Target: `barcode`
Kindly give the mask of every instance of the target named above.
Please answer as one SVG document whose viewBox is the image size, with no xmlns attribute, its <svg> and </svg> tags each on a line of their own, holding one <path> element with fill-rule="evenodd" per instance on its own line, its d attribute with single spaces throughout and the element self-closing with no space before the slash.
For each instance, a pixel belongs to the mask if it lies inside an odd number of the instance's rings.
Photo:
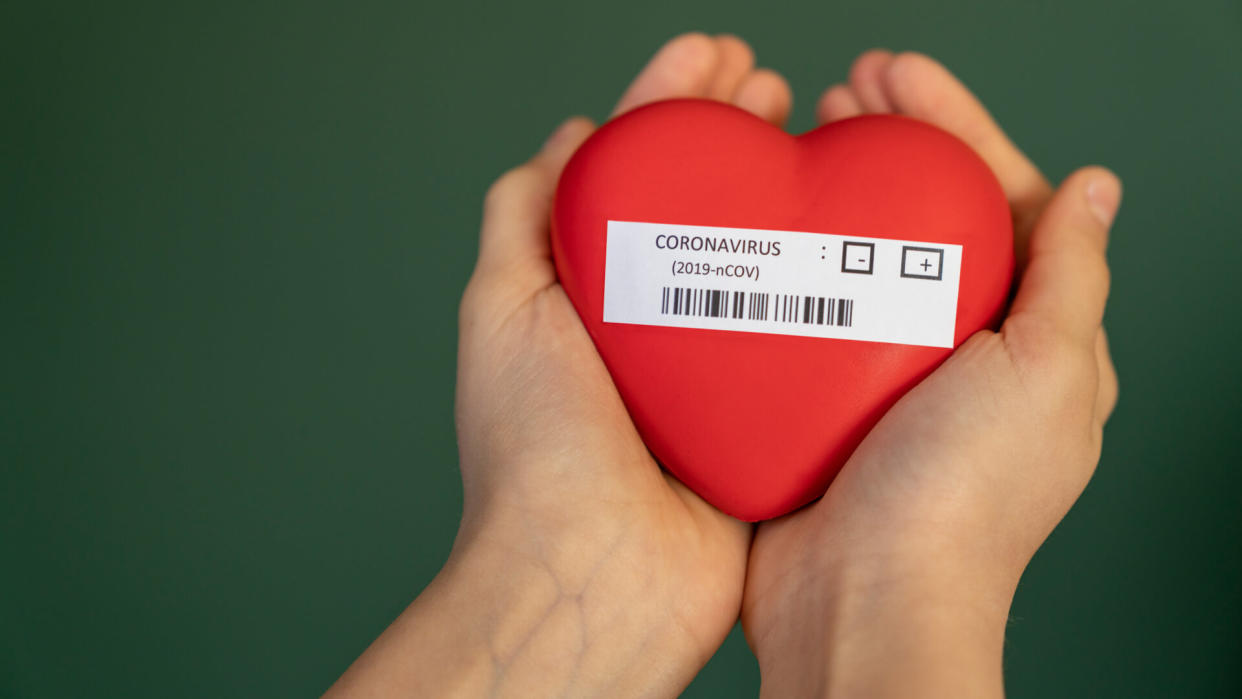
<svg viewBox="0 0 1242 699">
<path fill-rule="evenodd" d="M 814 296 L 674 287 L 663 287 L 660 314 L 718 318 L 726 318 L 820 325 L 852 326 L 854 300 Z"/>
</svg>

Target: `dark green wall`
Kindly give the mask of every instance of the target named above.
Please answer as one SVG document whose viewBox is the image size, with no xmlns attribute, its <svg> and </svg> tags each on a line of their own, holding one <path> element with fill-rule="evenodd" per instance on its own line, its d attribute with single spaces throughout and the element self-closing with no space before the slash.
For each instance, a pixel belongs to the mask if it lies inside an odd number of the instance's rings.
<svg viewBox="0 0 1242 699">
<path fill-rule="evenodd" d="M 942 59 L 976 89 L 1017 141 L 1054 179 L 1089 161 L 1110 165 L 1124 178 L 1128 194 L 1113 237 L 1114 296 L 1107 316 L 1123 387 L 1096 480 L 1031 565 L 1013 609 L 1005 660 L 1011 696 L 1242 696 L 1242 449 L 1239 445 L 1242 246 L 1235 208 L 1242 200 L 1242 9 L 1236 1 L 1068 3 L 1058 12 L 1037 4 L 851 0 L 766 8 L 759 2 L 628 3 L 321 3 L 41 3 L 0 8 L 0 301 L 2 305 L 0 694 L 22 696 L 209 696 L 312 695 L 324 689 L 430 579 L 448 552 L 460 505 L 452 416 L 456 302 L 474 257 L 480 198 L 491 178 L 528 155 L 560 119 L 574 112 L 602 118 L 634 71 L 667 36 L 689 29 L 736 32 L 753 42 L 763 63 L 785 72 L 796 91 L 793 130 L 809 129 L 817 91 L 844 76 L 850 58 L 872 45 L 923 50 Z M 690 696 L 754 696 L 759 676 L 737 632 L 692 686 Z"/>
</svg>

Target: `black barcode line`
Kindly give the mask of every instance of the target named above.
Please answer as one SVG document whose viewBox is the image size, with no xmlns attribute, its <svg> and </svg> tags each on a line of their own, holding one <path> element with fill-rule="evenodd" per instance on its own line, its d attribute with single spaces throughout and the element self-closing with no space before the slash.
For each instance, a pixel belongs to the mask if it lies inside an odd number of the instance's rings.
<svg viewBox="0 0 1242 699">
<path fill-rule="evenodd" d="M 663 287 L 661 291 L 660 314 L 715 318 L 727 318 L 787 323 L 849 327 L 853 326 L 854 300 L 814 296 L 688 288 L 684 287 Z"/>
</svg>

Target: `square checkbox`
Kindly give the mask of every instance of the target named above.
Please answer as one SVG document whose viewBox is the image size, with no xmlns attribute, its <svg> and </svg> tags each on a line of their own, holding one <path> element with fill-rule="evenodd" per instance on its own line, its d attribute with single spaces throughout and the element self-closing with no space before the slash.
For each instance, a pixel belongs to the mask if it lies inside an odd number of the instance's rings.
<svg viewBox="0 0 1242 699">
<path fill-rule="evenodd" d="M 918 279 L 941 280 L 943 275 L 943 261 L 944 253 L 943 249 L 935 248 L 908 246 L 902 247 L 901 277 Z"/>
<path fill-rule="evenodd" d="M 841 271 L 845 273 L 864 274 L 872 275 L 874 258 L 874 243 L 854 241 L 843 241 Z"/>
</svg>

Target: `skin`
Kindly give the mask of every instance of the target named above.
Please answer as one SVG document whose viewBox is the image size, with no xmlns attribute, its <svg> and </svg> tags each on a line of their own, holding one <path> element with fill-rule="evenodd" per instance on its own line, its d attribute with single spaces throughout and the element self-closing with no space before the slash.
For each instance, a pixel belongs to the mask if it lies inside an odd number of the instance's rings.
<svg viewBox="0 0 1242 699">
<path fill-rule="evenodd" d="M 973 97 L 945 70 L 922 55 L 867 52 L 853 65 L 849 84 L 829 88 L 816 105 L 822 122 L 872 111 L 895 111 L 931 121 L 963 137 L 993 167 L 1013 206 L 1023 278 L 1003 330 L 974 336 L 882 420 L 819 503 L 757 529 L 721 514 L 660 469 L 639 438 L 599 356 L 555 277 L 548 237 L 548 216 L 558 174 L 594 125 L 580 117 L 564 122 L 530 161 L 502 175 L 486 194 L 477 265 L 462 297 L 456 411 L 465 499 L 461 526 L 444 569 L 327 693 L 331 696 L 675 696 L 688 684 L 741 616 L 770 696 L 1000 695 L 1000 654 L 1005 617 L 1017 578 L 1035 550 L 1082 490 L 1098 458 L 1101 427 L 1116 398 L 1116 380 L 1099 325 L 1108 283 L 1103 253 L 1107 226 L 1121 194 L 1115 176 L 1095 167 L 1070 176 L 1055 195 L 1034 167 L 1012 146 Z M 613 114 L 659 99 L 692 95 L 728 101 L 782 126 L 792 105 L 789 87 L 774 71 L 755 68 L 752 50 L 736 36 L 678 36 L 660 50 L 623 94 Z"/>
<path fill-rule="evenodd" d="M 1011 309 L 999 332 L 983 331 L 969 338 L 940 368 L 896 404 L 865 439 L 820 502 L 758 528 L 750 555 L 742 618 L 749 643 L 759 659 L 765 696 L 1003 696 L 1001 661 L 1005 623 L 1018 579 L 1036 550 L 1082 492 L 1099 459 L 1103 427 L 1117 400 L 1117 379 L 1101 324 L 1109 281 L 1105 252 L 1109 227 L 1120 200 L 1120 181 L 1104 168 L 1086 167 L 1070 175 L 1056 191 L 1005 136 L 980 104 L 946 69 L 924 55 L 876 50 L 857 58 L 847 84 L 828 88 L 816 106 L 822 123 L 865 113 L 901 113 L 934 123 L 966 140 L 994 170 L 1012 206 L 1020 281 Z"/>
</svg>

